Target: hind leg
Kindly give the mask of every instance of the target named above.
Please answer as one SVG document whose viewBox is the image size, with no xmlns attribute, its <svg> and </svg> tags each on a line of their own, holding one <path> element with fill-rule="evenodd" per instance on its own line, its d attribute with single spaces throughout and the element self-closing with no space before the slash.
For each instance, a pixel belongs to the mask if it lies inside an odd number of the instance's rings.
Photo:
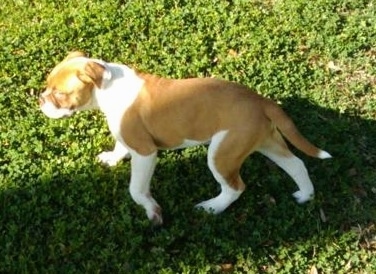
<svg viewBox="0 0 376 274">
<path fill-rule="evenodd" d="M 245 186 L 239 174 L 240 167 L 246 155 L 241 159 L 235 149 L 231 150 L 231 140 L 226 139 L 227 131 L 221 131 L 213 136 L 211 143 L 208 150 L 208 165 L 214 177 L 221 187 L 221 193 L 216 197 L 200 203 L 195 206 L 201 208 L 202 208 L 206 211 L 216 214 L 223 212 L 229 205 L 236 201 L 244 190 Z"/>
<path fill-rule="evenodd" d="M 299 190 L 292 194 L 296 199 L 298 203 L 303 203 L 309 200 L 313 199 L 314 193 L 314 188 L 312 183 L 309 177 L 308 172 L 302 160 L 295 156 L 288 148 L 285 142 L 277 131 L 273 136 L 271 141 L 270 141 L 263 147 L 258 149 L 259 152 L 266 156 L 274 162 L 280 167 L 288 174 L 290 175 L 297 185 Z"/>
</svg>

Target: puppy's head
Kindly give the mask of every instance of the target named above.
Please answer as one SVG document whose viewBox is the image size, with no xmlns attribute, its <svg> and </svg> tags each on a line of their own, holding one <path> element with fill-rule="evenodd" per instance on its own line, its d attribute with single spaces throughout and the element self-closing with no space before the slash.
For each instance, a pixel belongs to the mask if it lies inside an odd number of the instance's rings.
<svg viewBox="0 0 376 274">
<path fill-rule="evenodd" d="M 80 52 L 72 52 L 60 63 L 53 69 L 47 79 L 47 86 L 45 90 L 41 95 L 39 99 L 40 108 L 44 114 L 51 118 L 60 118 L 72 115 L 75 111 L 87 109 L 92 109 L 97 107 L 95 100 L 93 98 L 93 90 L 96 88 L 101 88 L 104 77 L 108 79 L 110 77 L 109 72 L 106 68 L 104 62 L 97 60 L 86 58 L 84 54 Z"/>
</svg>

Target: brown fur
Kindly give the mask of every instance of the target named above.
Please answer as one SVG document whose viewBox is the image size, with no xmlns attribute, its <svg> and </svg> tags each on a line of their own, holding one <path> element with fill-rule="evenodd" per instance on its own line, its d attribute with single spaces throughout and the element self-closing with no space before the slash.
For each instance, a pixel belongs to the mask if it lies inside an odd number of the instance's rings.
<svg viewBox="0 0 376 274">
<path fill-rule="evenodd" d="M 64 59 L 63 62 L 56 66 L 50 74 L 47 79 L 48 90 L 45 94 L 45 98 L 54 102 L 54 104 L 62 108 L 73 109 L 84 105 L 89 102 L 92 96 L 92 90 L 94 86 L 100 87 L 102 83 L 102 76 L 105 68 L 99 64 L 94 62 L 89 62 L 86 64 L 76 63 L 66 66 L 66 62 L 77 57 L 84 57 L 85 55 L 80 52 L 73 52 Z M 76 81 L 73 88 L 69 79 L 75 79 L 76 75 L 80 81 Z"/>
<path fill-rule="evenodd" d="M 209 147 L 212 156 L 208 157 L 209 166 L 220 185 L 227 185 L 236 192 L 216 197 L 224 200 L 224 208 L 221 208 L 220 200 L 209 201 L 220 211 L 227 207 L 245 189 L 245 185 L 239 173 L 242 164 L 249 154 L 259 151 L 274 161 L 294 179 L 300 189 L 294 194 L 300 203 L 308 200 L 313 193 L 313 187 L 303 162 L 291 153 L 283 137 L 296 147 L 308 155 L 321 158 L 329 158 L 330 154 L 317 148 L 301 135 L 293 122 L 288 116 L 276 103 L 253 92 L 248 88 L 240 84 L 212 78 L 196 78 L 177 80 L 163 78 L 139 72 L 135 75 L 122 66 L 124 73 L 121 84 L 125 87 L 117 85 L 114 89 L 116 95 L 126 99 L 128 77 L 143 86 L 129 87 L 136 97 L 134 101 L 117 103 L 116 98 L 110 97 L 109 104 L 102 110 L 116 122 L 112 134 L 117 135 L 117 119 L 121 118 L 120 133 L 122 138 L 116 137 L 117 141 L 133 151 L 132 157 L 155 157 L 157 149 L 172 149 L 177 148 L 187 141 L 195 141 L 201 143 L 209 141 L 220 132 L 226 132 L 214 146 Z M 41 99 L 41 107 L 47 99 L 59 108 L 82 109 L 90 104 L 94 87 L 101 87 L 106 66 L 92 60 L 69 62 L 73 58 L 84 56 L 80 51 L 70 55 L 52 71 L 47 81 L 48 87 Z M 160 207 L 152 198 L 148 188 L 150 180 L 139 175 L 137 183 L 145 187 L 142 191 L 134 192 L 134 196 L 145 205 L 154 204 L 153 211 L 148 213 L 148 217 L 162 222 Z M 106 100 L 105 93 L 110 91 L 111 87 L 100 91 L 102 103 Z M 113 113 L 112 104 L 119 108 Z M 146 172 L 153 172 L 152 164 Z M 121 116 L 123 105 L 125 107 L 123 116 Z M 143 79 L 142 84 L 137 77 Z"/>
<path fill-rule="evenodd" d="M 127 144 L 141 154 L 148 155 L 160 148 L 168 149 L 177 147 L 186 139 L 202 141 L 208 140 L 217 132 L 223 130 L 229 131 L 216 154 L 215 163 L 217 169 L 233 188 L 237 190 L 242 190 L 246 187 L 239 175 L 239 171 L 243 162 L 249 154 L 261 148 L 273 151 L 284 156 L 292 156 L 278 129 L 284 134 L 292 144 L 310 156 L 317 157 L 319 149 L 310 143 L 301 135 L 292 121 L 277 104 L 252 92 L 247 88 L 241 85 L 216 79 L 196 79 L 172 80 L 145 74 L 138 74 L 145 80 L 145 84 L 137 99 L 126 112 L 122 121 L 123 138 Z"/>
<path fill-rule="evenodd" d="M 129 123 L 128 127 L 140 127 L 136 130 L 143 132 L 140 146 L 144 146 L 145 138 L 152 142 L 149 147 L 150 150 L 160 148 L 172 148 L 177 147 L 186 139 L 202 141 L 208 140 L 217 132 L 221 130 L 228 130 L 238 135 L 237 146 L 249 148 L 245 153 L 249 153 L 261 146 L 268 146 L 270 141 L 279 138 L 270 136 L 280 134 L 276 131 L 277 127 L 291 143 L 310 156 L 317 157 L 319 149 L 311 144 L 301 135 L 292 121 L 279 106 L 270 100 L 250 91 L 247 87 L 238 84 L 212 78 L 175 80 L 160 78 L 146 74 L 138 74 L 146 81 L 143 89 L 136 100 L 124 115 L 123 122 L 125 126 Z M 284 142 L 281 138 L 278 143 Z M 124 132 L 135 132 L 128 130 Z"/>
</svg>

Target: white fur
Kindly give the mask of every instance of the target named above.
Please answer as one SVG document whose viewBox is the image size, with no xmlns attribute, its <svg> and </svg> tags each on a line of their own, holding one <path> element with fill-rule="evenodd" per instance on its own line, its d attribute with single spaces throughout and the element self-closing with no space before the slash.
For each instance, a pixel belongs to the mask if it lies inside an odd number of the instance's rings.
<svg viewBox="0 0 376 274">
<path fill-rule="evenodd" d="M 53 103 L 48 101 L 49 102 L 45 102 L 41 107 L 41 111 L 48 117 L 54 119 L 58 119 L 63 117 L 70 116 L 74 113 L 74 111 L 69 109 L 63 108 L 57 108 Z"/>
<path fill-rule="evenodd" d="M 229 186 L 227 182 L 218 171 L 215 165 L 214 159 L 217 152 L 218 148 L 228 132 L 229 131 L 221 131 L 213 135 L 210 145 L 209 144 L 207 159 L 209 168 L 217 182 L 221 185 L 221 193 L 217 196 L 211 199 L 201 202 L 195 206 L 201 208 L 208 212 L 213 212 L 214 214 L 218 214 L 222 212 L 232 203 L 237 200 L 243 191 L 233 189 Z"/>
<path fill-rule="evenodd" d="M 328 152 L 321 150 L 320 151 L 318 155 L 318 158 L 323 159 L 325 159 L 332 158 L 332 157 Z"/>
<path fill-rule="evenodd" d="M 142 88 L 144 81 L 137 76 L 135 72 L 126 66 L 112 63 L 106 63 L 106 68 L 109 72 L 111 76 L 111 81 L 105 81 L 100 89 L 94 90 L 94 102 L 97 106 L 106 116 L 109 128 L 116 141 L 114 150 L 110 152 L 103 152 L 98 156 L 101 161 L 109 165 L 114 165 L 123 158 L 131 156 L 131 178 L 129 187 L 131 196 L 136 203 L 143 206 L 149 219 L 158 224 L 162 224 L 162 217 L 160 213 L 160 207 L 151 195 L 150 190 L 150 183 L 155 167 L 157 156 L 157 151 L 151 154 L 146 156 L 139 154 L 127 146 L 121 134 L 121 121 L 124 113 L 137 97 Z"/>
<path fill-rule="evenodd" d="M 120 141 L 116 141 L 115 146 L 113 151 L 105 151 L 99 154 L 98 158 L 100 162 L 109 166 L 113 166 L 117 165 L 118 162 L 125 158 L 130 158 L 131 156 L 127 148 Z"/>
<path fill-rule="evenodd" d="M 106 116 L 109 128 L 115 139 L 125 145 L 121 136 L 120 124 L 124 113 L 137 97 L 145 81 L 138 77 L 134 71 L 127 66 L 111 63 L 106 63 L 106 69 L 111 76 L 111 81 L 104 81 L 101 88 L 94 90 L 94 98 L 93 102 Z"/>
<path fill-rule="evenodd" d="M 98 108 L 103 112 L 106 117 L 109 128 L 116 141 L 113 151 L 103 152 L 98 155 L 99 161 L 110 166 L 114 166 L 122 159 L 131 157 L 131 176 L 129 188 L 131 196 L 136 203 L 143 206 L 149 219 L 158 224 L 162 224 L 162 219 L 160 207 L 150 193 L 150 183 L 156 165 L 157 157 L 156 151 L 148 155 L 141 155 L 129 147 L 124 141 L 121 128 L 121 122 L 124 114 L 137 98 L 145 81 L 137 75 L 135 71 L 124 65 L 109 63 L 100 60 L 83 57 L 77 57 L 67 62 L 93 61 L 105 66 L 101 88 L 95 87 L 93 93 L 92 100 L 78 110 Z M 224 130 L 216 133 L 211 138 L 207 157 L 208 165 L 214 177 L 221 187 L 221 192 L 218 196 L 198 204 L 195 206 L 216 214 L 223 211 L 241 195 L 244 190 L 234 190 L 216 168 L 215 158 L 222 141 L 226 138 L 228 131 Z M 260 152 L 271 159 L 291 176 L 299 187 L 298 191 L 293 194 L 300 204 L 313 198 L 314 190 L 306 169 L 303 162 L 295 156 L 284 157 L 267 150 Z M 57 118 L 71 115 L 74 111 L 66 109 L 58 109 L 50 102 L 46 102 L 41 108 L 48 117 Z M 209 142 L 186 139 L 174 149 L 183 148 L 203 144 Z M 329 153 L 320 150 L 318 157 L 323 159 L 332 157 Z M 133 134 L 131 131 L 124 134 Z"/>
<path fill-rule="evenodd" d="M 143 156 L 132 150 L 129 150 L 132 156 L 131 161 L 131 179 L 129 189 L 130 189 L 130 193 L 133 199 L 137 204 L 141 205 L 145 208 L 147 216 L 151 220 L 156 224 L 162 224 L 163 221 L 162 218 L 159 205 L 157 203 L 151 195 L 150 190 L 150 183 L 155 167 L 157 159 L 157 151 L 147 156 Z"/>
<path fill-rule="evenodd" d="M 312 183 L 309 177 L 308 172 L 302 160 L 297 157 L 293 155 L 289 157 L 285 157 L 271 152 L 266 150 L 260 150 L 259 152 L 266 156 L 273 161 L 280 167 L 288 173 L 296 183 L 299 189 L 299 190 L 292 194 L 296 199 L 298 203 L 303 203 L 314 198 L 314 188 Z"/>
</svg>

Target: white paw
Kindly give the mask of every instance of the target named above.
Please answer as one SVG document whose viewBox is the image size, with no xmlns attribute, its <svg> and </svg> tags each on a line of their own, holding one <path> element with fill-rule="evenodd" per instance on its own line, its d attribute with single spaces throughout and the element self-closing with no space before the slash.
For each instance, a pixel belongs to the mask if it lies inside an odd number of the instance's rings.
<svg viewBox="0 0 376 274">
<path fill-rule="evenodd" d="M 195 204 L 195 208 L 200 208 L 204 209 L 207 213 L 217 214 L 221 213 L 224 209 L 219 208 L 218 204 L 218 200 L 214 200 L 216 199 L 215 198 L 205 201 L 202 202 L 196 205 Z"/>
<path fill-rule="evenodd" d="M 121 157 L 120 157 L 115 153 L 112 151 L 108 151 L 110 152 L 104 152 L 100 153 L 97 157 L 99 161 L 103 164 L 110 166 L 114 166 L 123 158 Z"/>
<path fill-rule="evenodd" d="M 293 196 L 297 201 L 297 203 L 301 204 L 313 199 L 314 198 L 314 194 L 313 192 L 305 193 L 299 190 L 294 193 L 293 192 Z"/>
<path fill-rule="evenodd" d="M 146 211 L 149 220 L 154 224 L 152 225 L 161 225 L 163 224 L 163 220 L 162 216 L 161 209 L 157 204 L 153 209 L 154 210 L 147 210 L 147 213 Z"/>
</svg>

